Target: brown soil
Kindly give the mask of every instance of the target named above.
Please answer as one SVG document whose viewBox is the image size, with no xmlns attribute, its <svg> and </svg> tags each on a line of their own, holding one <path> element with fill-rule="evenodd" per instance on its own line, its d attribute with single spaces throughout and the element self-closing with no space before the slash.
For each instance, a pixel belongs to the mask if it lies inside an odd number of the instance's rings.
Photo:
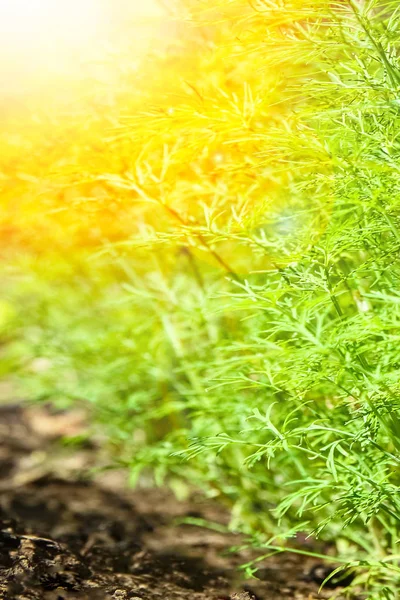
<svg viewBox="0 0 400 600">
<path fill-rule="evenodd" d="M 231 533 L 223 533 L 180 522 L 185 517 L 205 519 L 226 525 L 228 516 L 218 507 L 199 498 L 179 503 L 167 490 L 138 489 L 133 491 L 127 489 L 120 474 L 111 471 L 88 480 L 88 470 L 99 462 L 97 449 L 89 446 L 72 453 L 58 442 L 60 436 L 73 435 L 80 431 L 82 416 L 78 413 L 56 413 L 50 409 L 24 407 L 17 403 L 0 406 L 0 598 L 8 600 L 82 600 L 86 599 L 155 600 L 277 600 L 286 599 L 307 600 L 330 597 L 335 590 L 327 590 L 318 596 L 318 582 L 326 571 L 325 567 L 298 555 L 281 555 L 270 558 L 261 567 L 259 580 L 240 580 L 237 567 L 250 558 L 247 551 L 228 553 L 229 548 L 240 543 L 240 537 Z"/>
</svg>

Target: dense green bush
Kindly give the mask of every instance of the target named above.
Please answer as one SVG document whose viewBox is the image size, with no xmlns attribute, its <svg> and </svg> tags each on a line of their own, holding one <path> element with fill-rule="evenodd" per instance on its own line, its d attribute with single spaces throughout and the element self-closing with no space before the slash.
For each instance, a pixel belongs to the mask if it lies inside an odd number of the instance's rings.
<svg viewBox="0 0 400 600">
<path fill-rule="evenodd" d="M 396 545 L 400 536 L 400 393 L 399 378 L 400 304 L 399 133 L 400 129 L 399 10 L 396 2 L 273 2 L 261 1 L 250 11 L 244 2 L 230 2 L 224 19 L 216 19 L 215 11 L 196 13 L 207 52 L 193 48 L 203 74 L 179 96 L 174 88 L 144 113 L 121 117 L 118 132 L 109 143 L 111 151 L 120 152 L 122 138 L 139 148 L 129 171 L 104 172 L 103 164 L 93 167 L 90 176 L 142 209 L 143 219 L 132 236 L 103 244 L 95 255 L 85 249 L 73 258 L 29 257 L 8 271 L 8 302 L 16 307 L 14 340 L 8 348 L 13 365 L 19 364 L 19 382 L 32 398 L 52 398 L 64 404 L 83 399 L 92 405 L 95 418 L 107 432 L 118 463 L 129 467 L 134 482 L 143 469 L 151 469 L 158 482 L 167 481 L 174 487 L 196 485 L 232 508 L 232 527 L 246 532 L 251 543 L 268 552 L 288 546 L 297 531 L 306 531 L 337 544 L 337 562 L 353 566 L 364 598 L 395 599 L 400 578 Z M 225 29 L 238 35 L 230 44 Z"/>
</svg>

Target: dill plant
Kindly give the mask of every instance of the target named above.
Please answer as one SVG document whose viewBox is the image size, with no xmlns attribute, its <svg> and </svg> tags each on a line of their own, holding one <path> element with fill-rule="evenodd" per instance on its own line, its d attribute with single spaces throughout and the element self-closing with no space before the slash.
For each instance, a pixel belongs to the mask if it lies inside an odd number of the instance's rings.
<svg viewBox="0 0 400 600">
<path fill-rule="evenodd" d="M 197 26 L 185 31 L 166 54 L 151 58 L 136 98 L 123 91 L 94 118 L 79 146 L 73 133 L 65 134 L 63 161 L 52 155 L 49 162 L 59 179 L 40 191 L 28 177 L 28 187 L 57 209 L 60 190 L 75 189 L 68 197 L 73 215 L 45 217 L 71 236 L 54 249 L 57 258 L 42 256 L 23 265 L 9 298 L 24 310 L 19 319 L 22 335 L 11 351 L 29 364 L 19 374 L 32 397 L 51 397 L 67 403 L 81 397 L 92 403 L 94 416 L 108 434 L 119 463 L 130 469 L 133 482 L 145 468 L 177 489 L 186 481 L 230 506 L 233 525 L 265 554 L 290 548 L 296 532 L 305 531 L 337 545 L 336 562 L 355 570 L 355 581 L 348 591 L 369 598 L 397 598 L 400 571 L 396 546 L 400 535 L 399 484 L 400 445 L 399 332 L 399 177 L 400 73 L 398 61 L 399 10 L 395 2 L 258 1 L 253 7 L 240 0 L 232 2 L 186 3 L 186 19 Z M 70 251 L 87 239 L 89 227 L 84 210 L 90 200 L 91 217 L 97 221 L 96 256 L 87 261 L 88 250 Z M 32 373 L 29 360 L 44 354 L 53 366 L 45 372 Z M 112 202 L 118 205 L 110 234 L 106 210 Z M 106 140 L 98 131 L 108 121 Z"/>
</svg>

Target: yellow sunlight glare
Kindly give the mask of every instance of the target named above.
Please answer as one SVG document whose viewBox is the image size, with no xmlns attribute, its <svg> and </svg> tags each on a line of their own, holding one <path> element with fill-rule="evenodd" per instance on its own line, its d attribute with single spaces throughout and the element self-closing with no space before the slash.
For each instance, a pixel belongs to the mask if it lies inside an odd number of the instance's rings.
<svg viewBox="0 0 400 600">
<path fill-rule="evenodd" d="M 0 73 L 2 87 L 6 84 L 11 88 L 24 76 L 32 77 L 32 72 L 70 73 L 86 60 L 100 59 L 104 48 L 115 44 L 121 36 L 128 34 L 133 40 L 137 38 L 138 47 L 146 45 L 146 41 L 152 33 L 152 29 L 148 24 L 151 20 L 159 22 L 164 14 L 164 10 L 157 0 L 0 0 Z M 147 19 L 147 25 L 142 25 Z"/>
</svg>

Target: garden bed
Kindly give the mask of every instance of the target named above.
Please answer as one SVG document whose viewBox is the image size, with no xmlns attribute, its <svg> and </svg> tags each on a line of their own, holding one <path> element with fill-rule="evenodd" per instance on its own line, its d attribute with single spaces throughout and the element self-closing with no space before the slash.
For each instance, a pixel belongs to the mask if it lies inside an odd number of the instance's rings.
<svg viewBox="0 0 400 600">
<path fill-rule="evenodd" d="M 73 453 L 59 442 L 60 436 L 75 434 L 81 426 L 79 413 L 57 413 L 48 408 L 31 408 L 16 403 L 1 405 L 0 436 L 0 514 L 1 518 L 0 549 L 0 597 L 8 600 L 65 599 L 106 599 L 223 600 L 227 599 L 260 600 L 330 598 L 333 589 L 318 595 L 318 576 L 323 568 L 310 559 L 295 555 L 280 555 L 268 559 L 259 571 L 260 580 L 241 580 L 236 567 L 250 558 L 247 551 L 228 553 L 229 548 L 240 543 L 238 535 L 223 532 L 228 517 L 219 507 L 200 498 L 179 502 L 166 490 L 141 488 L 134 491 L 125 489 L 122 475 L 115 471 L 103 471 L 93 478 L 88 477 L 89 471 L 103 460 L 95 445 L 88 444 Z M 204 519 L 221 524 L 215 530 L 181 522 L 185 519 Z"/>
</svg>

